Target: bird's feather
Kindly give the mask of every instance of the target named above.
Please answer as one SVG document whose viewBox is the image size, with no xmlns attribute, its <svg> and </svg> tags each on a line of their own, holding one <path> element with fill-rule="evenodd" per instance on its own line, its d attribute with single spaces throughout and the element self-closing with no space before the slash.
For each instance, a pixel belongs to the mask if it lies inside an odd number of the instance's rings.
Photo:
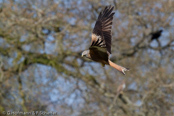
<svg viewBox="0 0 174 116">
<path fill-rule="evenodd" d="M 100 47 L 96 46 L 92 46 L 89 48 L 91 57 L 94 61 L 103 63 L 104 64 L 108 64 L 109 54 L 107 51 L 107 49 L 105 48 Z"/>
<path fill-rule="evenodd" d="M 97 20 L 93 30 L 92 37 L 91 47 L 92 46 L 96 46 L 106 48 L 109 53 L 111 53 L 111 32 L 112 24 L 113 16 L 115 13 L 116 12 L 112 12 L 114 8 L 113 6 L 106 6 L 108 7 L 104 7 L 106 8 L 101 12 L 100 13 Z"/>
</svg>

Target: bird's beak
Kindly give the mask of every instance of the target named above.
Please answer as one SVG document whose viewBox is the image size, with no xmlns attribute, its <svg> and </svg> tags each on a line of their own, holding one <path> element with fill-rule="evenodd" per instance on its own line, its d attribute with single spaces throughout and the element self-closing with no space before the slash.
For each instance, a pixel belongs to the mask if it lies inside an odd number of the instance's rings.
<svg viewBox="0 0 174 116">
<path fill-rule="evenodd" d="M 84 56 L 82 52 L 81 57 L 83 57 Z"/>
<path fill-rule="evenodd" d="M 87 50 L 85 51 L 83 51 L 81 55 L 81 57 L 86 57 L 86 56 L 88 52 Z"/>
</svg>

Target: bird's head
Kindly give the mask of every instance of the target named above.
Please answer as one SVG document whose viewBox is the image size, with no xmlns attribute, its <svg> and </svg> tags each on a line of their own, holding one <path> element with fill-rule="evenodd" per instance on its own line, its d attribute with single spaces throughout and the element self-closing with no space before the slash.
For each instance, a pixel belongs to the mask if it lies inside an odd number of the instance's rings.
<svg viewBox="0 0 174 116">
<path fill-rule="evenodd" d="M 83 51 L 81 56 L 84 57 L 89 58 L 89 50 L 84 50 L 86 51 Z"/>
</svg>

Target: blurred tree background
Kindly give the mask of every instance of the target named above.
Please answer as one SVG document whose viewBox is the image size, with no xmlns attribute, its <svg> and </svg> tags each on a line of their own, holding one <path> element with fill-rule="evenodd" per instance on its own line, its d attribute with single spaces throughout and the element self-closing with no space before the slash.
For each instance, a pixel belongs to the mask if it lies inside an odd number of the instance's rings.
<svg viewBox="0 0 174 116">
<path fill-rule="evenodd" d="M 0 112 L 7 111 L 23 111 L 27 112 L 32 111 L 56 111 L 58 116 L 174 116 L 174 1 L 172 0 L 90 0 L 0 0 L 0 91 Z M 125 76 L 109 66 L 102 67 L 101 64 L 81 58 L 81 52 L 90 46 L 91 33 L 99 13 L 107 5 L 115 5 L 115 11 L 112 30 L 112 53 L 111 60 L 118 64 L 130 68 L 130 71 Z M 114 103 L 114 99 L 117 93 L 117 89 L 120 85 L 123 80 L 127 86 Z M 155 32 L 162 29 L 161 37 L 151 40 L 151 38 Z"/>
</svg>

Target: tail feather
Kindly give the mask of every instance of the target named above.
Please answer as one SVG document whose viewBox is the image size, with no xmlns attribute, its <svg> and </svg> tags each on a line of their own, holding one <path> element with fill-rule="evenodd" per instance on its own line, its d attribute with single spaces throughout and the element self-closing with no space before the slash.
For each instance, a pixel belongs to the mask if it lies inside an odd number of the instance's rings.
<svg viewBox="0 0 174 116">
<path fill-rule="evenodd" d="M 109 60 L 109 65 L 114 68 L 120 72 L 125 75 L 125 71 L 129 71 L 129 68 L 125 68 L 116 64 Z"/>
</svg>

